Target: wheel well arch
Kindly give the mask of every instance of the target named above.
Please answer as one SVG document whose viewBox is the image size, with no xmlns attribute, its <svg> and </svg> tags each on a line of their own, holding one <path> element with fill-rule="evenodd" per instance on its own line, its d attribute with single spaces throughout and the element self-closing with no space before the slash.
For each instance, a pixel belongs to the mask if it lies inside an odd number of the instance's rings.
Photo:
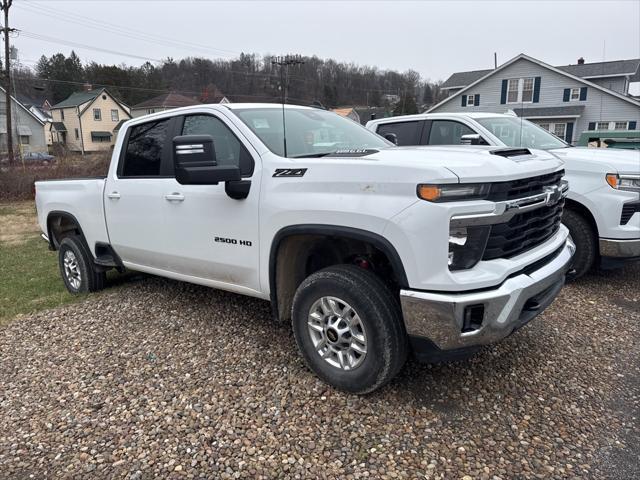
<svg viewBox="0 0 640 480">
<path fill-rule="evenodd" d="M 295 291 L 304 278 L 313 272 L 331 265 L 342 263 L 347 259 L 356 257 L 358 253 L 377 254 L 382 262 L 387 262 L 391 278 L 387 279 L 397 288 L 407 288 L 408 282 L 401 259 L 394 246 L 384 237 L 375 233 L 352 227 L 317 224 L 302 224 L 285 227 L 278 231 L 272 241 L 269 257 L 269 276 L 270 298 L 273 315 L 276 320 L 288 320 Z M 322 257 L 317 257 L 318 252 Z"/>
<path fill-rule="evenodd" d="M 575 200 L 567 198 L 565 201 L 565 209 L 572 210 L 581 215 L 589 222 L 593 229 L 596 235 L 598 235 L 598 228 L 597 223 L 593 215 L 589 209 L 581 203 Z"/>
<path fill-rule="evenodd" d="M 82 230 L 80 223 L 74 215 L 63 211 L 51 211 L 47 216 L 46 224 L 50 247 L 54 250 L 58 249 L 61 241 L 67 236 L 72 235 L 79 235 L 86 245 L 86 239 Z"/>
</svg>

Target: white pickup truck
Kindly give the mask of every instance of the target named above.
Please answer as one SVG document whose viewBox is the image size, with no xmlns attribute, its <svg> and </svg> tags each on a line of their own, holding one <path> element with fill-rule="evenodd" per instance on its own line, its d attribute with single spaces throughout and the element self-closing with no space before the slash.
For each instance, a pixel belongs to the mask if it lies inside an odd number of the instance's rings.
<svg viewBox="0 0 640 480">
<path fill-rule="evenodd" d="M 40 227 L 51 249 L 58 250 L 61 275 L 70 292 L 87 292 L 103 287 L 107 268 L 136 270 L 270 300 L 276 320 L 291 321 L 298 346 L 309 367 L 325 381 L 348 392 L 370 392 L 391 379 L 400 369 L 410 351 L 423 360 L 452 358 L 504 338 L 548 307 L 563 286 L 574 248 L 560 219 L 567 189 L 561 161 L 546 152 L 499 149 L 444 148 L 440 149 L 400 148 L 349 120 L 327 111 L 305 107 L 254 104 L 192 106 L 130 120 L 120 129 L 107 178 L 36 182 L 36 202 Z"/>
<path fill-rule="evenodd" d="M 640 259 L 640 151 L 630 151 L 573 147 L 537 125 L 510 114 L 472 113 L 438 113 L 413 115 L 373 120 L 367 123 L 367 128 L 381 135 L 394 139 L 398 145 L 489 145 L 497 147 L 528 148 L 542 149 L 551 152 L 565 162 L 566 177 L 571 187 L 566 201 L 563 222 L 569 229 L 576 248 L 572 269 L 574 278 L 578 278 L 597 265 L 615 266 L 623 261 Z"/>
</svg>

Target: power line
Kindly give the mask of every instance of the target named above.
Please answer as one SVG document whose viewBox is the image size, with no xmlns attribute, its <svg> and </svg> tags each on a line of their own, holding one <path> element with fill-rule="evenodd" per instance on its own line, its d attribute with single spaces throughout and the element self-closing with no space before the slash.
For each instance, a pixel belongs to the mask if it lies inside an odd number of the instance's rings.
<svg viewBox="0 0 640 480">
<path fill-rule="evenodd" d="M 220 51 L 226 55 L 242 53 L 234 51 L 218 48 L 200 44 L 172 39 L 155 34 L 139 31 L 141 30 L 132 30 L 122 26 L 71 12 L 47 7 L 40 5 L 31 5 L 24 3 L 17 5 L 30 13 L 34 13 L 68 22 L 78 26 L 85 26 L 89 28 L 102 30 L 110 33 L 114 33 L 122 36 L 155 44 L 162 44 L 173 47 L 210 52 L 216 52 L 215 55 L 221 55 Z"/>
</svg>

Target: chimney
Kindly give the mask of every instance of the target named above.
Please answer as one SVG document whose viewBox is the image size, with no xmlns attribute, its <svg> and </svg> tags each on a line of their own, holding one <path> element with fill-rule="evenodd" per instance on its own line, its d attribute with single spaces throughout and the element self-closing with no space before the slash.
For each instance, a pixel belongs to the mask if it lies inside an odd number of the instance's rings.
<svg viewBox="0 0 640 480">
<path fill-rule="evenodd" d="M 577 60 L 577 64 L 579 65 L 583 65 L 585 62 L 584 58 L 582 57 L 581 57 Z"/>
<path fill-rule="evenodd" d="M 83 90 L 86 92 L 88 92 L 92 90 L 92 84 L 85 82 L 83 85 Z"/>
</svg>

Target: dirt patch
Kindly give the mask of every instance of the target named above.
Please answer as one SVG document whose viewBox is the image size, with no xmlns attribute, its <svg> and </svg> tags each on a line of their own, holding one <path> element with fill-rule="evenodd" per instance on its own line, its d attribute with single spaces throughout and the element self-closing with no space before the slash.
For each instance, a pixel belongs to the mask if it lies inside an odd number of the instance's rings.
<svg viewBox="0 0 640 480">
<path fill-rule="evenodd" d="M 15 245 L 23 243 L 28 239 L 39 232 L 34 202 L 15 202 L 0 204 L 0 244 L 5 245 Z"/>
</svg>

